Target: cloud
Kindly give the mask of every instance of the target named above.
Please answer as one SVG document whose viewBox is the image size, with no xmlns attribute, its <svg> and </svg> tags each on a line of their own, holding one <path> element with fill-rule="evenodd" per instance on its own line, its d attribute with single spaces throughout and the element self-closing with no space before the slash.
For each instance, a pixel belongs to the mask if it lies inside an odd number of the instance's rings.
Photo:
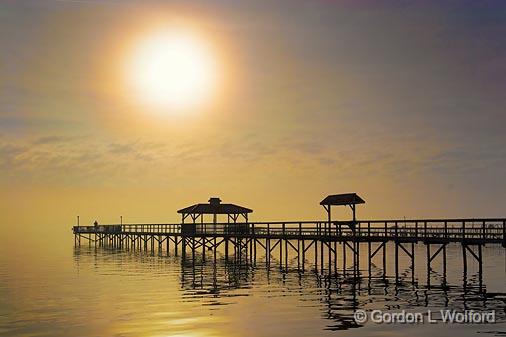
<svg viewBox="0 0 506 337">
<path fill-rule="evenodd" d="M 250 133 L 182 140 L 178 138 L 162 141 L 139 139 L 116 141 L 98 137 L 48 135 L 28 140 L 0 135 L 0 167 L 4 180 L 53 184 L 169 184 L 184 181 L 193 176 L 192 183 L 197 183 L 225 175 L 230 176 L 247 174 L 253 176 L 275 172 L 304 175 L 316 172 L 321 175 L 343 179 L 374 177 L 398 180 L 414 179 L 421 180 L 431 176 L 439 176 L 449 180 L 456 176 L 479 176 L 486 172 L 492 172 L 494 177 L 504 175 L 500 168 L 506 166 L 506 150 L 500 144 L 467 144 L 444 142 L 439 139 L 427 139 L 412 132 L 389 134 L 354 131 L 349 133 L 344 131 L 330 134 L 295 134 L 291 136 L 263 136 L 254 132 Z"/>
<path fill-rule="evenodd" d="M 41 137 L 36 139 L 33 143 L 33 144 L 38 145 L 49 144 L 54 143 L 58 143 L 63 141 L 67 138 L 59 136 L 44 136 L 46 137 Z"/>
<path fill-rule="evenodd" d="M 109 145 L 109 152 L 115 154 L 128 154 L 136 151 L 135 150 L 134 148 L 136 143 L 135 142 L 133 143 L 113 143 Z"/>
</svg>

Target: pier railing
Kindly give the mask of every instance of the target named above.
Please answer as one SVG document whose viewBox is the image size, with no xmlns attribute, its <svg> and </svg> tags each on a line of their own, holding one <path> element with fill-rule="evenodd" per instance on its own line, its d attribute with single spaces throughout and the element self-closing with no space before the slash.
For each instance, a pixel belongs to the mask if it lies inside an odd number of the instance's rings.
<svg viewBox="0 0 506 337">
<path fill-rule="evenodd" d="M 122 224 L 91 226 L 73 226 L 74 233 L 86 233 L 105 234 L 112 233 L 158 235 L 234 236 L 250 236 L 270 238 L 282 237 L 305 238 L 336 238 L 364 240 L 440 240 L 454 241 L 479 240 L 485 242 L 506 242 L 506 218 L 488 218 L 486 219 L 429 219 L 407 220 L 376 220 L 344 221 L 299 221 L 277 222 L 221 223 L 173 224 Z"/>
</svg>

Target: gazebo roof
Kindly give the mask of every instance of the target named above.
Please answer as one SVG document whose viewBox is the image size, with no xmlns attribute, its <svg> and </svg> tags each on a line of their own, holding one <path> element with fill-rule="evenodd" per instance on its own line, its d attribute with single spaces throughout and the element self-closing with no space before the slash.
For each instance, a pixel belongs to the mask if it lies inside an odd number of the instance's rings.
<svg viewBox="0 0 506 337">
<path fill-rule="evenodd" d="M 176 211 L 181 214 L 241 214 L 252 213 L 253 210 L 240 206 L 233 204 L 222 204 L 220 198 L 211 198 L 208 203 L 199 203 Z"/>
<path fill-rule="evenodd" d="M 349 205 L 362 204 L 366 202 L 359 196 L 355 193 L 345 193 L 347 194 L 342 194 L 330 195 L 328 196 L 320 202 L 320 205 Z"/>
</svg>

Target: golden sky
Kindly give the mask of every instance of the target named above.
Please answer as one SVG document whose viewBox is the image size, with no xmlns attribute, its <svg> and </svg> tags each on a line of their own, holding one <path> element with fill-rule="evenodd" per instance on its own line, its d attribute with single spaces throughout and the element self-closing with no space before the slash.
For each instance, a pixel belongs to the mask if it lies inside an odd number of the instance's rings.
<svg viewBox="0 0 506 337">
<path fill-rule="evenodd" d="M 357 215 L 361 218 L 504 216 L 506 143 L 504 129 L 506 99 L 502 91 L 506 82 L 504 5 L 464 1 L 460 3 L 429 1 L 393 6 L 370 1 L 291 1 L 259 2 L 255 1 L 166 2 L 40 0 L 36 1 L 9 1 L 0 3 L 0 112 L 0 226 L 4 229 L 18 223 L 53 223 L 59 228 L 73 224 L 78 213 L 84 221 L 116 222 L 121 214 L 128 221 L 178 221 L 177 209 L 213 196 L 252 208 L 254 220 L 317 219 L 325 216 L 318 202 L 327 194 L 357 192 L 367 201 Z M 134 49 L 157 28 L 176 26 L 192 32 L 210 51 L 216 76 L 210 97 L 191 108 L 174 111 L 167 107 L 153 107 L 138 100 L 127 82 L 127 65 Z"/>
</svg>

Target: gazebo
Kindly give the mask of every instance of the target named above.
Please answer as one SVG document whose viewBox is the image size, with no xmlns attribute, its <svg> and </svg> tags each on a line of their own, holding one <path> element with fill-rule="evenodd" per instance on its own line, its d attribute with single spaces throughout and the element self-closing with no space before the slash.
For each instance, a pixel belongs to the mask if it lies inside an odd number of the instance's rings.
<svg viewBox="0 0 506 337">
<path fill-rule="evenodd" d="M 221 199 L 217 197 L 211 197 L 208 203 L 198 203 L 179 210 L 177 212 L 182 215 L 182 234 L 191 234 L 209 232 L 210 230 L 215 233 L 224 231 L 225 232 L 243 232 L 248 230 L 248 214 L 254 212 L 251 209 L 233 204 L 229 204 L 221 203 Z M 218 215 L 222 214 L 227 215 L 227 223 L 218 226 Z M 212 215 L 212 226 L 207 226 L 207 224 L 204 220 L 204 215 Z M 190 217 L 192 221 L 191 223 L 185 223 L 185 220 Z M 244 220 L 244 223 L 237 223 L 241 216 Z"/>
<path fill-rule="evenodd" d="M 327 212 L 328 216 L 329 229 L 330 229 L 330 225 L 332 221 L 331 212 L 331 206 L 349 206 L 352 211 L 352 221 L 348 223 L 353 232 L 354 231 L 356 222 L 356 204 L 363 204 L 366 202 L 362 198 L 355 193 L 347 193 L 344 194 L 329 195 L 319 203 L 324 207 Z"/>
</svg>

